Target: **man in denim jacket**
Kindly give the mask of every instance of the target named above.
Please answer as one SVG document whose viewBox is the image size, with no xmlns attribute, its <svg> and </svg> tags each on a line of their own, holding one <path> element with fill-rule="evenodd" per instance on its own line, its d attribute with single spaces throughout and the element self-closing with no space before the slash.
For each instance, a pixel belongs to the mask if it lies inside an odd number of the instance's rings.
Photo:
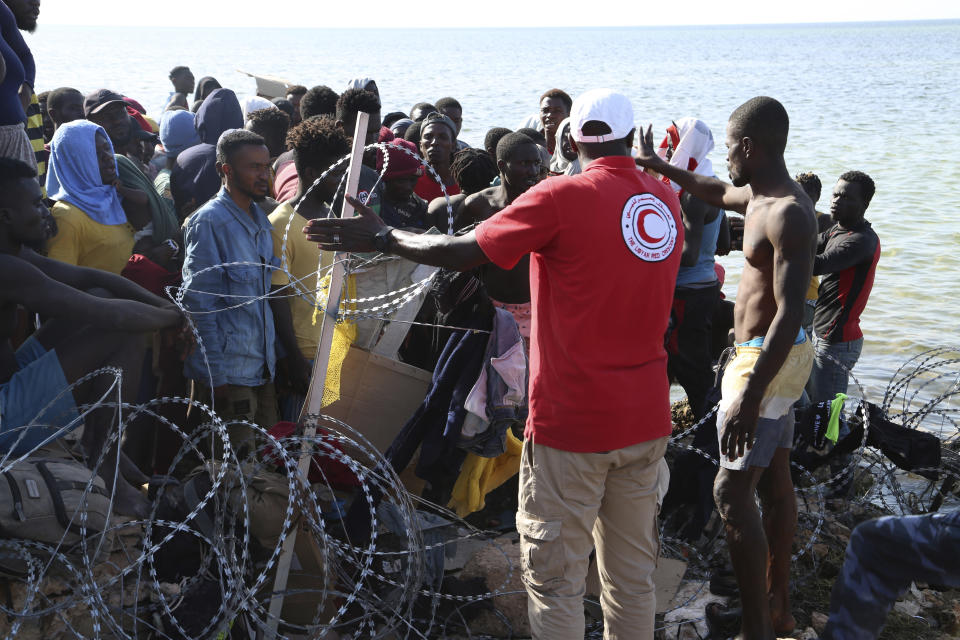
<svg viewBox="0 0 960 640">
<path fill-rule="evenodd" d="M 194 213 L 184 225 L 185 259 L 183 270 L 186 306 L 198 330 L 203 345 L 192 353 L 185 363 L 185 375 L 198 383 L 202 400 L 211 397 L 218 415 L 227 420 L 250 420 L 268 429 L 276 422 L 277 414 L 273 380 L 276 359 L 274 322 L 267 299 L 273 268 L 278 262 L 273 253 L 270 222 L 257 203 L 269 193 L 270 165 L 269 153 L 261 136 L 242 130 L 230 130 L 221 135 L 217 145 L 217 169 L 224 181 L 220 193 Z M 239 453 L 248 444 L 244 430 L 230 429 L 231 444 Z"/>
</svg>

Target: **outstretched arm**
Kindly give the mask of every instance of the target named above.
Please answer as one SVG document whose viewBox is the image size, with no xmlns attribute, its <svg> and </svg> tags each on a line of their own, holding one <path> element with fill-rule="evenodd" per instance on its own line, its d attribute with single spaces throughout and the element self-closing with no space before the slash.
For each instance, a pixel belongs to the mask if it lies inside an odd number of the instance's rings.
<svg viewBox="0 0 960 640">
<path fill-rule="evenodd" d="M 713 177 L 703 176 L 671 165 L 656 154 L 653 143 L 652 124 L 639 139 L 639 154 L 635 159 L 637 164 L 661 174 L 680 185 L 686 191 L 709 204 L 730 211 L 745 213 L 751 196 L 750 187 L 737 187 Z"/>
<path fill-rule="evenodd" d="M 768 386 L 786 361 L 802 324 L 806 291 L 811 277 L 814 248 L 815 226 L 807 211 L 798 205 L 789 205 L 767 217 L 766 234 L 774 249 L 773 262 L 773 292 L 777 310 L 766 334 L 761 352 L 744 389 L 743 395 L 732 404 L 727 414 L 727 427 L 724 439 L 721 443 L 721 454 L 739 457 L 749 445 L 755 432 L 761 403 Z"/>
<path fill-rule="evenodd" d="M 174 307 L 157 308 L 137 301 L 93 296 L 49 277 L 28 261 L 6 256 L 0 263 L 0 288 L 4 299 L 20 304 L 32 312 L 51 317 L 68 317 L 74 322 L 111 330 L 129 332 L 147 332 L 178 326 L 182 320 L 182 314 Z"/>
<path fill-rule="evenodd" d="M 171 301 L 158 297 L 137 284 L 121 276 L 102 270 L 77 266 L 42 256 L 25 247 L 21 250 L 20 257 L 34 266 L 51 279 L 78 290 L 87 290 L 95 288 L 105 289 L 118 298 L 135 301 L 155 307 L 164 308 L 175 308 Z"/>
<path fill-rule="evenodd" d="M 421 264 L 436 266 L 462 271 L 466 271 L 489 261 L 477 242 L 474 231 L 455 237 L 433 234 L 419 234 L 393 229 L 388 236 L 388 252 Z M 359 214 L 352 218 L 311 219 L 303 230 L 309 241 L 318 243 L 323 250 L 357 252 L 375 251 L 374 237 L 388 227 L 375 212 L 351 196 L 346 197 Z"/>
</svg>

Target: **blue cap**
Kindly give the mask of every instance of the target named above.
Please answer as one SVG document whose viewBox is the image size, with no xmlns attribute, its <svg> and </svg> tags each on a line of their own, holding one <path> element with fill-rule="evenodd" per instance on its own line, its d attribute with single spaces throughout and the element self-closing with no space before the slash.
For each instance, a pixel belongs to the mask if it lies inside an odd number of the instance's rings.
<svg viewBox="0 0 960 640">
<path fill-rule="evenodd" d="M 195 128 L 193 112 L 182 110 L 168 111 L 163 113 L 159 127 L 159 133 L 161 142 L 169 157 L 176 157 L 184 150 L 195 145 L 200 144 L 201 140 Z"/>
</svg>

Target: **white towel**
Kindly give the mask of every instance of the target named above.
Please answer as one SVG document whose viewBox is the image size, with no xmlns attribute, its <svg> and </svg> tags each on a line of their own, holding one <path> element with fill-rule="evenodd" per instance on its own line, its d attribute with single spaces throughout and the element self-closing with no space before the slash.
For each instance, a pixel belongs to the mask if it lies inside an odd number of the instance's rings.
<svg viewBox="0 0 960 640">
<path fill-rule="evenodd" d="M 714 142 L 711 130 L 704 121 L 691 117 L 686 117 L 678 120 L 667 128 L 667 134 L 656 153 L 666 160 L 668 148 L 672 146 L 673 152 L 668 162 L 672 165 L 704 176 L 714 176 L 712 163 L 707 157 L 714 147 Z M 664 178 L 676 192 L 681 192 L 681 187 L 676 183 Z"/>
</svg>

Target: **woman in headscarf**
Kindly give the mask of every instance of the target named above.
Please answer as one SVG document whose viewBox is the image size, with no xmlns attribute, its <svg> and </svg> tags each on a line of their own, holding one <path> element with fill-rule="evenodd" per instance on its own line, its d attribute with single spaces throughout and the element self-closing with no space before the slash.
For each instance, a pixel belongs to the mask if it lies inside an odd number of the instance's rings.
<svg viewBox="0 0 960 640">
<path fill-rule="evenodd" d="M 103 128 L 87 120 L 78 120 L 63 125 L 57 130 L 51 143 L 51 152 L 46 185 L 49 198 L 56 201 L 52 213 L 57 222 L 58 232 L 50 241 L 48 251 L 49 257 L 76 265 L 101 269 L 119 274 L 126 264 L 133 250 L 135 229 L 128 221 L 118 191 L 120 183 L 113 147 Z"/>
<path fill-rule="evenodd" d="M 221 88 L 220 83 L 213 77 L 207 76 L 200 79 L 197 84 L 191 108 L 191 111 L 195 113 L 206 98 L 215 90 Z"/>
<path fill-rule="evenodd" d="M 188 111 L 166 111 L 161 118 L 159 136 L 166 156 L 165 165 L 154 181 L 154 189 L 163 197 L 173 201 L 170 192 L 170 175 L 179 154 L 188 148 L 200 143 L 200 137 L 195 128 L 194 115 Z"/>
<path fill-rule="evenodd" d="M 202 102 L 208 96 L 215 90 L 221 88 L 220 84 L 214 77 L 207 76 L 200 79 L 197 84 L 194 97 L 194 100 L 198 100 Z"/>
<path fill-rule="evenodd" d="M 164 264 L 172 255 L 177 253 L 180 242 L 180 228 L 171 202 L 163 198 L 156 192 L 153 183 L 134 161 L 125 155 L 116 155 L 118 175 L 122 186 L 132 192 L 136 192 L 136 197 L 145 204 L 149 217 L 143 226 L 138 228 L 136 235 L 138 241 L 137 252 L 151 255 L 154 247 L 162 246 L 172 239 L 176 244 L 167 246 L 171 248 L 166 252 L 160 252 L 155 256 Z M 143 130 L 132 118 L 130 124 L 133 138 Z"/>
<path fill-rule="evenodd" d="M 557 130 L 554 151 L 549 164 L 550 175 L 575 175 L 581 172 L 580 162 L 577 153 L 574 152 L 570 144 L 569 133 L 570 135 L 570 118 L 567 118 L 562 121 Z"/>
</svg>

